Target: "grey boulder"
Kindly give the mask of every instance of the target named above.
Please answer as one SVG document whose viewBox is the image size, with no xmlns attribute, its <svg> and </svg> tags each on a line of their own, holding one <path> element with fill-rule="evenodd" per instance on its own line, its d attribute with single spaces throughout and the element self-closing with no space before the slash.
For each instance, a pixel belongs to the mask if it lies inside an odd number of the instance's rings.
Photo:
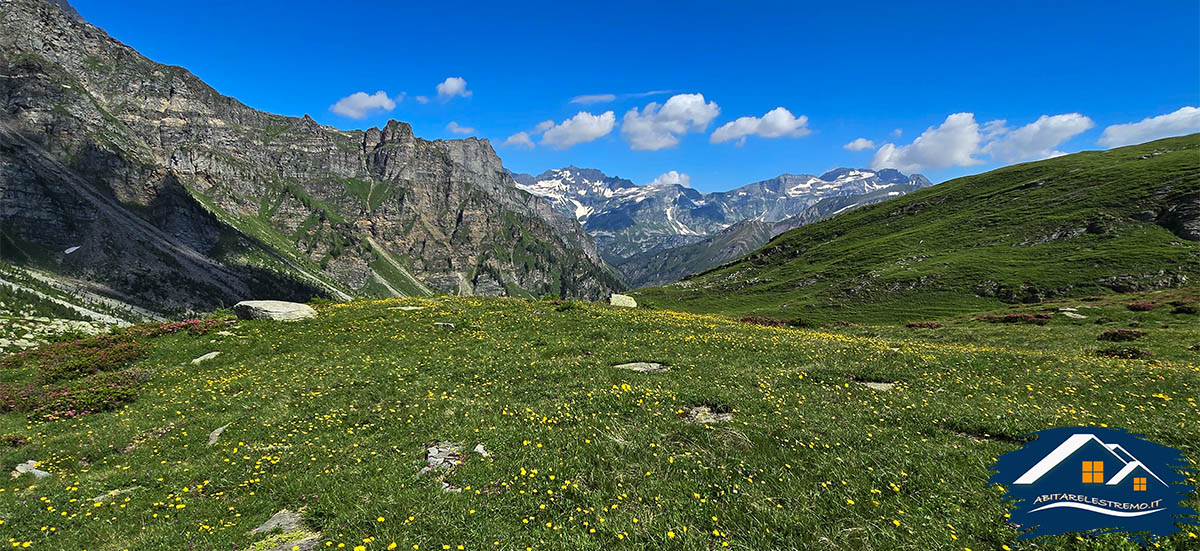
<svg viewBox="0 0 1200 551">
<path fill-rule="evenodd" d="M 609 301 L 610 305 L 622 307 L 636 308 L 637 304 L 634 298 L 628 295 L 616 294 L 611 294 Z"/>
<path fill-rule="evenodd" d="M 255 300 L 251 301 L 243 301 L 235 304 L 234 310 L 240 319 L 268 319 L 280 321 L 292 321 L 314 317 L 318 314 L 313 308 L 305 304 L 292 302 L 269 300 Z"/>
</svg>

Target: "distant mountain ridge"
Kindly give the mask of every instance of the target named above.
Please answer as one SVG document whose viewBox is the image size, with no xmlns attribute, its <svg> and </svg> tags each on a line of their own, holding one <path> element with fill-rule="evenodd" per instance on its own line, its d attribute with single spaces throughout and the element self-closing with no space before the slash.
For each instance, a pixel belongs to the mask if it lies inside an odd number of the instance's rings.
<svg viewBox="0 0 1200 551">
<path fill-rule="evenodd" d="M 698 242 L 668 249 L 651 251 L 632 256 L 617 266 L 632 287 L 645 287 L 668 284 L 739 258 L 765 245 L 771 238 L 792 229 L 838 215 L 853 209 L 895 198 L 931 185 L 921 177 L 914 177 L 910 183 L 887 186 L 866 193 L 826 197 L 795 215 L 775 223 L 752 219 L 739 222 Z"/>
<path fill-rule="evenodd" d="M 580 221 L 586 231 L 594 237 L 602 257 L 619 268 L 634 286 L 665 283 L 710 267 L 733 258 L 727 255 L 752 250 L 782 231 L 859 206 L 932 185 L 922 174 L 909 176 L 892 169 L 878 170 L 839 168 L 817 176 L 806 174 L 786 174 L 724 192 L 704 193 L 676 184 L 638 185 L 627 179 L 608 176 L 599 170 L 571 167 L 546 171 L 539 175 L 516 174 L 512 176 L 523 190 L 546 199 L 557 210 Z M 720 253 L 694 246 L 710 239 L 724 244 Z M 717 237 L 724 232 L 735 232 L 733 236 Z M 674 269 L 663 269 L 669 263 Z"/>
</svg>

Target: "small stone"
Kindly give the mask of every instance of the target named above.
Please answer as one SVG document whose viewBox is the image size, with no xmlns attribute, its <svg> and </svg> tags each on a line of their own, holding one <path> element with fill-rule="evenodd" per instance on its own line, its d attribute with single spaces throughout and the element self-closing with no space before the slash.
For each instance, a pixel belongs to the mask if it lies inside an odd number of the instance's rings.
<svg viewBox="0 0 1200 551">
<path fill-rule="evenodd" d="M 730 412 L 714 412 L 710 406 L 694 406 L 685 409 L 684 416 L 687 422 L 698 424 L 707 424 L 727 422 L 732 420 L 733 414 Z"/>
<path fill-rule="evenodd" d="M 636 308 L 637 304 L 634 298 L 628 295 L 616 294 L 612 294 L 609 299 L 610 305 L 621 307 Z"/>
<path fill-rule="evenodd" d="M 427 466 L 421 469 L 418 475 L 424 475 L 434 470 L 447 470 L 451 469 L 460 463 L 462 459 L 462 453 L 466 446 L 459 443 L 441 441 L 427 448 L 426 453 Z"/>
<path fill-rule="evenodd" d="M 205 354 L 196 358 L 191 361 L 192 364 L 199 364 L 202 362 L 218 357 L 221 353 L 220 351 L 214 351 Z"/>
<path fill-rule="evenodd" d="M 13 479 L 23 474 L 30 474 L 39 479 L 47 478 L 51 475 L 49 472 L 35 468 L 39 462 L 35 460 L 30 460 L 17 465 L 12 473 Z"/>
<path fill-rule="evenodd" d="M 434 326 L 446 329 L 454 329 L 455 327 L 456 326 L 452 323 L 446 322 L 436 322 L 435 321 Z"/>
<path fill-rule="evenodd" d="M 216 335 L 221 336 L 236 336 L 236 334 L 232 332 L 223 330 L 215 333 Z"/>
<path fill-rule="evenodd" d="M 266 533 L 278 530 L 286 532 L 300 529 L 302 524 L 302 519 L 300 515 L 287 509 L 282 509 L 261 525 L 249 532 L 251 534 L 259 534 Z"/>
<path fill-rule="evenodd" d="M 483 457 L 487 457 L 490 455 L 486 450 L 480 442 L 473 450 L 473 452 Z"/>
<path fill-rule="evenodd" d="M 1070 311 L 1063 311 L 1063 315 L 1071 319 L 1087 319 L 1088 316 L 1080 314 Z"/>
<path fill-rule="evenodd" d="M 454 493 L 462 492 L 462 488 L 455 486 L 445 482 L 442 482 L 442 490 L 446 492 L 456 492 Z"/>
<path fill-rule="evenodd" d="M 649 362 L 633 362 L 613 366 L 616 368 L 630 370 L 638 372 L 661 372 L 669 370 L 669 367 L 659 363 Z"/>
<path fill-rule="evenodd" d="M 880 391 L 886 391 L 891 390 L 895 387 L 895 383 L 879 382 L 872 382 L 868 381 L 859 383 L 873 390 Z"/>
<path fill-rule="evenodd" d="M 211 446 L 215 444 L 225 429 L 230 426 L 230 424 L 226 424 L 214 430 L 210 433 L 208 441 L 208 445 Z"/>
<path fill-rule="evenodd" d="M 1063 312 L 1076 312 L 1077 310 L 1076 308 L 1068 307 L 1062 307 L 1058 308 L 1058 311 Z"/>
<path fill-rule="evenodd" d="M 388 308 L 389 310 L 412 311 L 417 311 L 421 310 L 426 309 L 426 307 L 420 306 L 400 306 L 396 307 L 392 307 Z"/>
</svg>

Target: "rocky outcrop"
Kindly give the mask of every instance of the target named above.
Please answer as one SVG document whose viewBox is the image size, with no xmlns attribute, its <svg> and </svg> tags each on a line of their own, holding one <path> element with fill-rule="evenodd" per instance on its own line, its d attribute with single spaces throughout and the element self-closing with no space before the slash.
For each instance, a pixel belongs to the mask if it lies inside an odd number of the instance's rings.
<svg viewBox="0 0 1200 551">
<path fill-rule="evenodd" d="M 578 224 L 516 186 L 487 140 L 428 141 L 414 136 L 410 125 L 396 121 L 364 131 L 345 131 L 319 124 L 309 117 L 286 117 L 257 111 L 219 93 L 182 68 L 156 64 L 92 26 L 44 0 L 2 0 L 0 28 L 0 223 L 18 246 L 17 256 L 54 259 L 63 274 L 98 283 L 111 295 L 165 309 L 210 308 L 252 297 L 302 300 L 312 296 L 419 295 L 432 293 L 545 294 L 597 298 L 623 286 Z M 69 256 L 55 252 L 82 246 Z"/>
</svg>

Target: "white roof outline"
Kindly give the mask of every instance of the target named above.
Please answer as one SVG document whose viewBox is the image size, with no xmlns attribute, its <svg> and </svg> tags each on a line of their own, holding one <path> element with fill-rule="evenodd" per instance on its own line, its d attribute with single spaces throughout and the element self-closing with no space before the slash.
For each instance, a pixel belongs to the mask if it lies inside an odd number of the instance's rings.
<svg viewBox="0 0 1200 551">
<path fill-rule="evenodd" d="M 1123 465 L 1122 469 L 1105 485 L 1117 485 L 1139 466 L 1161 483 L 1167 485 L 1164 481 L 1122 447 L 1116 444 L 1106 444 L 1093 434 L 1087 433 L 1081 433 L 1072 435 L 1012 483 L 1018 485 L 1028 485 L 1034 483 L 1086 444 L 1094 441 L 1099 444 Z M 1130 457 L 1131 461 L 1124 460 L 1117 450 Z"/>
</svg>

